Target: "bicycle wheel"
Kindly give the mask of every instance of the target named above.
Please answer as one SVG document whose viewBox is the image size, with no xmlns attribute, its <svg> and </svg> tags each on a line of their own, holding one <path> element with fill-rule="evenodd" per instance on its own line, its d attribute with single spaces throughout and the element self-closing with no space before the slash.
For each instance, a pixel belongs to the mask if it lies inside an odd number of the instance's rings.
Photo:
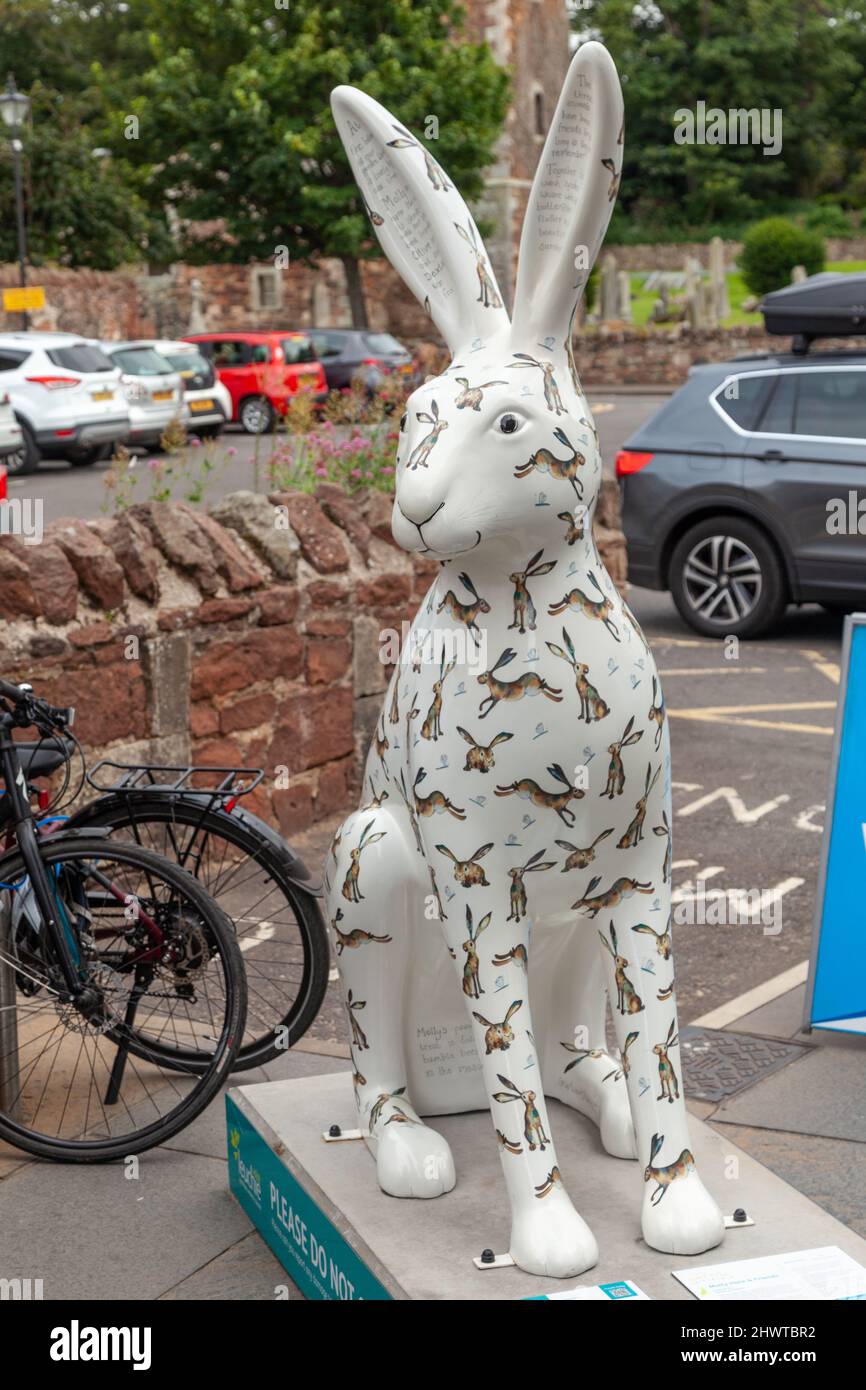
<svg viewBox="0 0 866 1390">
<path fill-rule="evenodd" d="M 164 794 L 135 794 L 106 798 L 92 803 L 86 814 L 102 833 L 119 834 L 177 862 L 194 876 L 234 924 L 247 973 L 248 1005 L 246 1029 L 235 1065 L 236 1071 L 258 1066 L 283 1054 L 305 1034 L 322 1007 L 330 966 L 329 945 L 317 899 L 292 880 L 288 852 L 271 843 L 236 816 Z M 195 1058 L 181 1054 L 188 1063 Z"/>
<path fill-rule="evenodd" d="M 0 916 L 0 1138 L 41 1157 L 82 1162 L 103 1161 L 135 1154 L 165 1141 L 189 1124 L 208 1104 L 230 1072 L 244 1026 L 246 999 L 245 977 L 237 941 L 229 923 L 190 874 L 140 846 L 96 836 L 60 837 L 40 843 L 40 855 L 51 883 L 58 919 L 87 990 L 82 999 L 72 1003 L 20 852 L 5 857 L 0 872 L 5 910 Z M 165 1065 L 165 1037 L 195 1054 L 197 1066 Z"/>
</svg>

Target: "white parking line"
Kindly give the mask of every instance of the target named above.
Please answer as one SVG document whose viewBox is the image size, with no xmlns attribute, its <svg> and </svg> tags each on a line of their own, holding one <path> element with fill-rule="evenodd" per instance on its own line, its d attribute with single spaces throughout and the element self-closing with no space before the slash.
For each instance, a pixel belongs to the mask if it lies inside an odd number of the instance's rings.
<svg viewBox="0 0 866 1390">
<path fill-rule="evenodd" d="M 734 998 L 727 1003 L 693 1020 L 690 1026 L 720 1029 L 725 1027 L 806 982 L 808 974 L 808 959 Z"/>
</svg>

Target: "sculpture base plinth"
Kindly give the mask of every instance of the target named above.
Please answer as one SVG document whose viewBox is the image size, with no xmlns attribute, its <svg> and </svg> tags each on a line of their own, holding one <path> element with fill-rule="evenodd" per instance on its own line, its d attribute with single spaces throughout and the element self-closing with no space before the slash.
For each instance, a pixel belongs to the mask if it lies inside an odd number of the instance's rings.
<svg viewBox="0 0 866 1390">
<path fill-rule="evenodd" d="M 454 1191 L 432 1200 L 399 1200 L 386 1195 L 377 1187 L 374 1162 L 362 1140 L 327 1144 L 322 1137 L 334 1124 L 351 1129 L 357 1123 L 349 1071 L 235 1088 L 227 1096 L 230 1189 L 293 1280 L 312 1299 L 341 1301 L 379 1299 L 446 1300 L 522 1299 L 583 1285 L 631 1280 L 654 1299 L 691 1298 L 671 1273 L 672 1269 L 749 1258 L 800 1248 L 837 1245 L 866 1265 L 866 1242 L 693 1116 L 690 1122 L 692 1145 L 703 1180 L 726 1215 L 739 1206 L 755 1219 L 755 1226 L 727 1231 L 724 1244 L 711 1253 L 688 1258 L 652 1251 L 640 1239 L 641 1182 L 637 1164 L 605 1155 L 593 1125 L 563 1104 L 549 1101 L 551 1126 L 566 1187 L 599 1242 L 600 1260 L 596 1268 L 568 1281 L 540 1278 L 513 1267 L 478 1270 L 472 1260 L 488 1247 L 498 1254 L 508 1249 L 509 1223 L 498 1153 L 487 1112 L 435 1118 L 429 1123 L 448 1139 L 459 1177 Z"/>
</svg>

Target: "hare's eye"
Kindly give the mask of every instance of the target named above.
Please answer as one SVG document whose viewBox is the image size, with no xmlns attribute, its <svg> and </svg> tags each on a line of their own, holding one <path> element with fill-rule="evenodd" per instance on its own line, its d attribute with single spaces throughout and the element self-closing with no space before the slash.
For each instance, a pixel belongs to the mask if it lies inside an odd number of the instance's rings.
<svg viewBox="0 0 866 1390">
<path fill-rule="evenodd" d="M 507 434 L 511 434 L 518 430 L 520 422 L 514 414 L 504 414 L 499 421 L 499 428 L 502 433 Z"/>
<path fill-rule="evenodd" d="M 400 431 L 405 433 L 405 429 L 407 420 L 407 414 L 404 412 L 400 420 Z"/>
</svg>

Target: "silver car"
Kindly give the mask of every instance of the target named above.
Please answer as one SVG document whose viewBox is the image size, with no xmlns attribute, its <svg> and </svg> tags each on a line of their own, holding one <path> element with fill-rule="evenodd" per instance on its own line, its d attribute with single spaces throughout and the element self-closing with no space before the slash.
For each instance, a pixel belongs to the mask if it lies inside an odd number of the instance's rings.
<svg viewBox="0 0 866 1390">
<path fill-rule="evenodd" d="M 232 401 L 230 393 L 218 378 L 212 365 L 195 344 L 181 341 L 159 339 L 151 341 L 151 346 L 158 352 L 179 372 L 183 382 L 185 411 L 184 422 L 188 429 L 203 438 L 215 438 L 221 434 L 224 427 L 232 418 Z"/>
<path fill-rule="evenodd" d="M 158 445 L 171 421 L 184 419 L 183 385 L 179 372 L 154 348 L 149 340 L 122 342 L 103 341 L 102 349 L 121 373 L 121 386 L 129 411 L 129 427 L 126 437 L 127 444 Z"/>
</svg>

